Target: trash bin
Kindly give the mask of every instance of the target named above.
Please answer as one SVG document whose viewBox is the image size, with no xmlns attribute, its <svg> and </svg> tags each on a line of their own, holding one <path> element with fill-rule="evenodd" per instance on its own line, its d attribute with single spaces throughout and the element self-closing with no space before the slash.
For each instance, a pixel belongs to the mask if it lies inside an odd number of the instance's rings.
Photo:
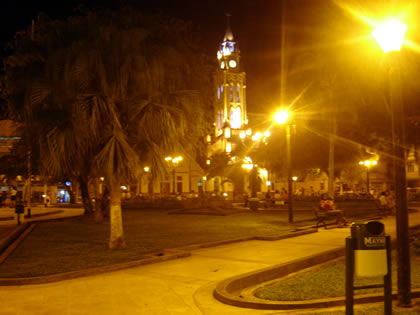
<svg viewBox="0 0 420 315">
<path fill-rule="evenodd" d="M 351 236 L 354 241 L 354 274 L 359 277 L 373 277 L 384 276 L 388 274 L 387 254 L 385 233 L 384 232 L 384 224 L 378 221 L 368 221 L 370 222 L 353 223 L 351 227 Z"/>
</svg>

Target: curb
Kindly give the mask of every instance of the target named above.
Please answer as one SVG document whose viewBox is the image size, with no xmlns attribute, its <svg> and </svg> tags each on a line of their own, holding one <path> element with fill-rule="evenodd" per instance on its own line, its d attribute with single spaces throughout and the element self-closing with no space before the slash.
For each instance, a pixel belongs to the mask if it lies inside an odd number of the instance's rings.
<svg viewBox="0 0 420 315">
<path fill-rule="evenodd" d="M 203 248 L 213 247 L 218 246 L 230 244 L 239 242 L 255 240 L 268 241 L 274 241 L 289 238 L 300 236 L 317 232 L 317 229 L 308 229 L 300 231 L 292 232 L 287 234 L 271 236 L 252 236 L 243 238 L 227 240 L 208 243 L 204 243 L 200 244 L 184 246 L 184 247 L 175 248 L 175 250 L 193 250 Z"/>
<path fill-rule="evenodd" d="M 8 256 L 24 239 L 33 229 L 34 228 L 34 224 L 28 223 L 23 223 L 22 225 L 18 225 L 5 239 L 0 242 L 0 265 Z"/>
<path fill-rule="evenodd" d="M 253 240 L 258 240 L 273 241 L 313 233 L 317 231 L 316 229 L 302 231 L 292 232 L 288 234 L 266 237 L 260 237 L 256 236 L 230 240 L 186 246 L 162 251 L 161 252 L 145 254 L 146 258 L 128 262 L 90 268 L 82 270 L 68 272 L 43 276 L 15 278 L 0 278 L 0 286 L 26 285 L 29 284 L 41 284 L 60 281 L 106 273 L 140 266 L 150 264 L 192 256 L 189 251 L 202 248 L 212 247 L 239 242 Z M 4 261 L 7 257 L 24 239 L 34 228 L 36 224 L 30 224 L 26 230 L 22 231 L 18 238 L 14 238 L 0 257 L 0 263 Z"/>
<path fill-rule="evenodd" d="M 324 308 L 345 305 L 345 297 L 330 298 L 301 301 L 272 301 L 258 298 L 254 296 L 244 296 L 240 293 L 247 288 L 270 281 L 281 278 L 287 275 L 340 257 L 345 256 L 345 248 L 343 247 L 312 255 L 312 256 L 247 273 L 226 279 L 219 283 L 214 290 L 213 295 L 217 300 L 225 304 L 245 308 L 275 310 L 284 310 L 314 308 Z M 384 297 L 380 294 L 367 294 L 363 295 L 354 295 L 354 301 L 360 303 L 370 303 L 383 301 Z M 420 235 L 419 231 L 420 225 L 415 225 L 410 227 L 411 235 Z M 411 291 L 413 297 L 420 297 L 420 289 L 416 289 Z M 397 300 L 397 293 L 393 292 L 392 298 Z M 392 246 L 394 248 L 396 244 L 396 240 L 394 238 Z"/>
<path fill-rule="evenodd" d="M 271 267 L 266 268 L 226 279 L 219 283 L 214 290 L 214 297 L 221 302 L 227 304 L 239 307 L 258 309 L 269 309 L 278 310 L 299 308 L 303 308 L 302 305 L 307 304 L 305 308 L 320 307 L 324 307 L 317 304 L 298 302 L 283 302 L 264 300 L 256 298 L 249 298 L 245 299 L 241 294 L 242 290 L 248 287 L 283 277 L 289 274 L 312 266 L 321 263 L 343 256 L 345 253 L 345 248 L 338 248 L 311 256 Z"/>
<path fill-rule="evenodd" d="M 0 286 L 13 286 L 17 285 L 40 284 L 54 282 L 95 275 L 136 267 L 149 264 L 171 260 L 181 258 L 189 257 L 191 254 L 187 252 L 173 252 L 169 250 L 162 253 L 157 254 L 158 257 L 151 257 L 141 260 L 133 261 L 125 263 L 116 264 L 105 266 L 91 268 L 75 271 L 36 277 L 12 278 L 0 278 Z"/>
</svg>

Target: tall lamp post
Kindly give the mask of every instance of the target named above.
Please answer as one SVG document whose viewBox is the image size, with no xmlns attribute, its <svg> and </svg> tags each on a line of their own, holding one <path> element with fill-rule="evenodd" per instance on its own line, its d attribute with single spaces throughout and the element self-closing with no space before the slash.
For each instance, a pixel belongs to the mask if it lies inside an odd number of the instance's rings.
<svg viewBox="0 0 420 315">
<path fill-rule="evenodd" d="M 364 161 L 360 161 L 359 163 L 360 165 L 364 165 L 366 168 L 366 182 L 367 196 L 369 196 L 370 192 L 370 185 L 369 170 L 371 166 L 376 165 L 377 165 L 377 161 L 375 160 L 366 160 Z"/>
<path fill-rule="evenodd" d="M 396 218 L 397 240 L 398 258 L 397 256 L 398 267 L 397 271 L 398 275 L 398 302 L 401 307 L 411 307 L 410 278 L 410 257 L 408 228 L 409 230 L 408 219 L 406 179 L 404 124 L 404 109 L 402 99 L 399 60 L 398 52 L 402 46 L 407 26 L 395 20 L 392 20 L 384 24 L 378 26 L 372 33 L 375 38 L 388 58 L 388 68 L 389 92 L 392 114 L 393 150 L 394 158 L 394 177 L 396 197 Z"/>
<path fill-rule="evenodd" d="M 290 112 L 284 109 L 280 109 L 274 116 L 274 119 L 276 123 L 286 126 L 286 157 L 287 171 L 288 193 L 288 219 L 289 223 L 293 223 L 293 187 L 292 172 L 291 149 L 291 143 L 290 118 Z"/>
<path fill-rule="evenodd" d="M 176 173 L 175 169 L 178 164 L 183 160 L 183 158 L 182 156 L 178 156 L 173 158 L 168 156 L 168 157 L 165 158 L 165 162 L 166 161 L 170 164 L 172 168 L 173 186 L 173 192 L 175 195 L 176 191 Z"/>
</svg>

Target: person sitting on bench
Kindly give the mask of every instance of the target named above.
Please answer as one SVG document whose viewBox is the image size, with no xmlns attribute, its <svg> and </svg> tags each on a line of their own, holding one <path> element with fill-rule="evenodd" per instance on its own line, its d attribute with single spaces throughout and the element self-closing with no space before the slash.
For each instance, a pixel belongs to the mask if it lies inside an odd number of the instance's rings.
<svg viewBox="0 0 420 315">
<path fill-rule="evenodd" d="M 328 196 L 328 194 L 324 193 L 321 197 L 319 209 L 324 211 L 329 215 L 338 217 L 337 218 L 336 222 L 337 220 L 338 227 L 342 227 L 346 225 L 346 221 L 344 217 L 343 213 L 341 210 L 337 210 L 334 202 L 331 197 Z"/>
</svg>

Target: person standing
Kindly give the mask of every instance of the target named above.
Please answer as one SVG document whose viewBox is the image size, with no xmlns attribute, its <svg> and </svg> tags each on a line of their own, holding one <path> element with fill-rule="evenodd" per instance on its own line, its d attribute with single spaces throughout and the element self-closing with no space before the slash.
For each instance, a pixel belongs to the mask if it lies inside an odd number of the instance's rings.
<svg viewBox="0 0 420 315">
<path fill-rule="evenodd" d="M 15 186 L 11 186 L 10 195 L 11 202 L 11 206 L 13 209 L 16 205 L 16 199 L 17 191 Z"/>
<path fill-rule="evenodd" d="M 48 193 L 48 191 L 46 195 L 44 195 L 44 207 L 46 207 L 50 206 L 50 200 L 51 202 L 50 197 Z"/>
</svg>

